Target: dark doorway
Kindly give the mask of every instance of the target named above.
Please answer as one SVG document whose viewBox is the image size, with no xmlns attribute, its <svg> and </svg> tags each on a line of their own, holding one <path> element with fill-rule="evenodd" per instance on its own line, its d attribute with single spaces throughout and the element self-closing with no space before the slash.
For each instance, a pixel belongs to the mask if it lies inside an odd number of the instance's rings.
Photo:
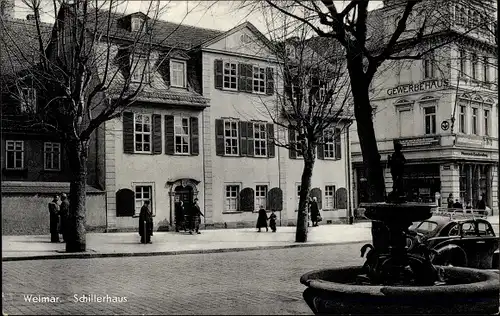
<svg viewBox="0 0 500 316">
<path fill-rule="evenodd" d="M 186 230 L 188 224 L 188 218 L 187 214 L 193 201 L 193 188 L 190 186 L 182 187 L 184 186 L 177 186 L 175 189 L 175 229 L 177 232 L 182 229 Z M 181 200 L 183 203 L 184 208 L 182 211 L 180 208 L 180 204 Z"/>
<path fill-rule="evenodd" d="M 177 203 L 181 201 L 186 205 L 191 204 L 193 200 L 193 188 L 190 186 L 182 187 L 184 186 L 177 186 L 175 189 L 175 202 Z"/>
</svg>

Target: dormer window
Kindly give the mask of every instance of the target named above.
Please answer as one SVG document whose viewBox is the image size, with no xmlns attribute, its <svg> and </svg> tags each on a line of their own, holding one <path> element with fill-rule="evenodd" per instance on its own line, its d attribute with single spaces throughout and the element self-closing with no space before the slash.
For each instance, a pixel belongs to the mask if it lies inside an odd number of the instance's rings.
<svg viewBox="0 0 500 316">
<path fill-rule="evenodd" d="M 33 112 L 35 112 L 36 108 L 36 90 L 33 88 L 21 88 L 20 91 L 20 109 L 22 113 Z"/>
<path fill-rule="evenodd" d="M 136 32 L 140 31 L 144 32 L 145 28 L 145 26 L 143 27 L 145 20 L 139 17 L 133 17 L 131 20 L 131 32 Z"/>
<path fill-rule="evenodd" d="M 131 82 L 137 83 L 141 83 L 146 84 L 150 82 L 150 74 L 149 59 L 145 56 L 138 56 L 134 58 L 134 59 L 131 66 Z"/>
<path fill-rule="evenodd" d="M 174 87 L 186 88 L 186 63 L 185 61 L 177 60 L 170 60 L 170 78 L 171 86 Z"/>
</svg>

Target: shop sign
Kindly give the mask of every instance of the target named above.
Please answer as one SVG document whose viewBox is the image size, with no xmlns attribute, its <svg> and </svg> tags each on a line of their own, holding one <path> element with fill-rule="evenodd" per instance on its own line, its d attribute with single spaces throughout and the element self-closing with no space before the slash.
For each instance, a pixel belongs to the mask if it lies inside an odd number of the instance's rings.
<svg viewBox="0 0 500 316">
<path fill-rule="evenodd" d="M 440 138 L 439 136 L 436 136 L 432 137 L 424 137 L 414 138 L 398 139 L 397 142 L 399 142 L 403 147 L 419 147 L 436 146 L 440 145 Z"/>
<path fill-rule="evenodd" d="M 449 165 L 444 165 L 443 168 L 443 170 L 451 170 L 451 166 Z"/>
<path fill-rule="evenodd" d="M 434 80 L 427 80 L 416 83 L 413 83 L 396 86 L 397 87 L 387 89 L 387 94 L 390 96 L 394 96 L 398 95 L 411 93 L 416 92 L 421 92 L 435 89 L 440 88 L 445 88 L 450 86 L 450 83 L 448 79 L 438 79 Z"/>
<path fill-rule="evenodd" d="M 482 152 L 469 152 L 463 151 L 462 150 L 461 155 L 465 156 L 476 157 L 482 157 L 489 158 L 488 153 Z"/>
</svg>

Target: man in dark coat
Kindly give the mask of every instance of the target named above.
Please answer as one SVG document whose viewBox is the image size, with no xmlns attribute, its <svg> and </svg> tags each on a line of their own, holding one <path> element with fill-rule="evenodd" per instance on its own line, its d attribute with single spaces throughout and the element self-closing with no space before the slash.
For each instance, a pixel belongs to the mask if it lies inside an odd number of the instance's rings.
<svg viewBox="0 0 500 316">
<path fill-rule="evenodd" d="M 459 202 L 459 199 L 456 199 L 455 203 L 453 204 L 453 208 L 460 209 L 464 208 L 463 207 L 462 203 Z"/>
<path fill-rule="evenodd" d="M 316 197 L 313 197 L 310 208 L 311 216 L 311 220 L 313 227 L 318 226 L 318 219 L 320 214 L 319 212 L 319 208 Z"/>
<path fill-rule="evenodd" d="M 139 219 L 139 233 L 141 237 L 141 243 L 152 243 L 151 241 L 151 237 L 153 234 L 153 220 L 152 213 L 150 209 L 150 202 L 151 201 L 147 200 L 142 207 L 140 212 Z"/>
<path fill-rule="evenodd" d="M 59 242 L 59 234 L 58 230 L 59 218 L 59 202 L 60 200 L 58 195 L 55 195 L 52 201 L 48 204 L 50 216 L 50 226 L 51 242 Z"/>
<path fill-rule="evenodd" d="M 199 229 L 201 222 L 201 216 L 204 216 L 201 211 L 198 203 L 198 199 L 196 197 L 190 209 L 190 215 L 191 221 L 190 234 L 193 234 L 193 230 L 198 234 L 200 234 Z"/>
<path fill-rule="evenodd" d="M 268 230 L 267 220 L 268 220 L 266 211 L 261 204 L 258 214 L 257 225 L 256 225 L 258 229 L 258 232 L 261 232 L 261 228 L 263 227 L 267 228 L 266 229 L 267 232 Z"/>
<path fill-rule="evenodd" d="M 176 232 L 179 232 L 180 229 L 184 228 L 184 231 L 186 231 L 186 227 L 184 219 L 185 211 L 183 201 L 179 201 L 176 206 L 175 211 L 175 219 L 176 223 L 175 224 L 175 228 Z"/>
<path fill-rule="evenodd" d="M 484 192 L 482 195 L 481 193 L 480 199 L 477 204 L 477 209 L 482 210 L 486 210 L 486 205 L 485 196 Z"/>
<path fill-rule="evenodd" d="M 447 200 L 448 207 L 449 209 L 453 208 L 454 201 L 453 200 L 453 195 L 454 194 L 450 193 Z"/>
<path fill-rule="evenodd" d="M 63 241 L 67 241 L 68 231 L 68 224 L 69 206 L 69 202 L 66 194 L 62 192 L 61 196 L 60 215 L 60 231 L 63 237 Z"/>
</svg>

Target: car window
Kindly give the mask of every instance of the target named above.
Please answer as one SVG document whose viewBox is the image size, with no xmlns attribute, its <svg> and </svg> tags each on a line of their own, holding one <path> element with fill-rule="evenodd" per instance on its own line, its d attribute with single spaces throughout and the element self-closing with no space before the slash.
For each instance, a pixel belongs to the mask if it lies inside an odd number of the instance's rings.
<svg viewBox="0 0 500 316">
<path fill-rule="evenodd" d="M 474 222 L 466 222 L 462 223 L 462 234 L 465 236 L 474 236 L 476 235 L 475 226 Z"/>
<path fill-rule="evenodd" d="M 480 222 L 478 223 L 478 227 L 479 235 L 482 236 L 495 236 L 493 231 L 490 225 L 486 223 L 482 222 Z"/>
<path fill-rule="evenodd" d="M 458 236 L 459 234 L 459 226 L 456 224 L 452 224 L 451 228 L 449 229 L 448 236 Z"/>
<path fill-rule="evenodd" d="M 428 221 L 424 221 L 419 224 L 421 225 L 418 225 L 417 230 L 424 232 L 430 232 L 434 231 L 437 227 L 438 226 L 436 222 Z"/>
</svg>

